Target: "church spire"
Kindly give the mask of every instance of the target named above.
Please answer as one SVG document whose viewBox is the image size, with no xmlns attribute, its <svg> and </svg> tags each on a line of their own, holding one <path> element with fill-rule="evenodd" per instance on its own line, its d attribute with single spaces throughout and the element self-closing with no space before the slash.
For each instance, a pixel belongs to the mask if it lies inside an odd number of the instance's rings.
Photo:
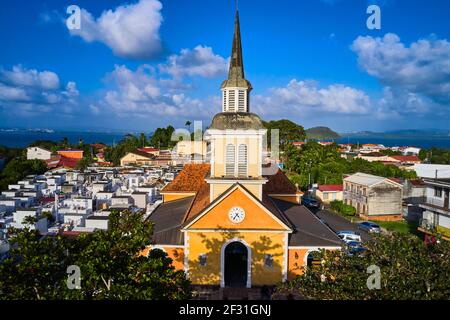
<svg viewBox="0 0 450 320">
<path fill-rule="evenodd" d="M 236 7 L 236 11 L 234 27 L 234 31 L 228 76 L 228 78 L 222 83 L 221 87 L 223 94 L 223 99 L 222 108 L 223 112 L 249 112 L 249 93 L 252 89 L 251 83 L 245 79 L 242 49 L 240 28 L 239 13 Z"/>
<path fill-rule="evenodd" d="M 230 80 L 245 79 L 244 73 L 244 69 L 242 53 L 242 48 L 240 31 L 239 14 L 238 10 L 236 9 L 235 23 L 234 28 L 234 33 L 232 47 L 231 59 L 229 69 L 228 79 Z"/>
</svg>

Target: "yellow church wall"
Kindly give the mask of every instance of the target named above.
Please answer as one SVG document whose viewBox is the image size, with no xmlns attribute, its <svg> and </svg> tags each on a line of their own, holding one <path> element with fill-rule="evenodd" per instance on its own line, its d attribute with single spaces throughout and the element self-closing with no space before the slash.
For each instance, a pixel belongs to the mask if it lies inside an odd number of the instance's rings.
<svg viewBox="0 0 450 320">
<path fill-rule="evenodd" d="M 289 249 L 288 252 L 288 280 L 291 280 L 300 275 L 303 274 L 304 270 L 303 268 L 306 266 L 305 261 L 305 256 L 309 250 L 309 249 L 304 248 L 302 249 Z"/>
<path fill-rule="evenodd" d="M 230 183 L 228 184 L 212 184 L 210 185 L 212 189 L 213 198 L 211 200 L 215 199 L 221 195 L 235 183 Z M 245 182 L 241 181 L 240 180 L 241 183 L 245 188 L 259 199 L 261 200 L 262 189 L 262 185 L 258 184 L 246 184 Z"/>
<path fill-rule="evenodd" d="M 168 202 L 181 199 L 195 195 L 195 193 L 161 193 L 163 196 L 163 202 Z"/>
<path fill-rule="evenodd" d="M 282 200 L 293 203 L 297 203 L 297 204 L 301 202 L 301 194 L 293 195 L 295 194 L 289 195 L 274 195 L 270 194 L 270 197 L 276 199 Z"/>
<path fill-rule="evenodd" d="M 315 248 L 308 247 L 300 248 L 296 247 L 292 247 L 288 249 L 288 270 L 287 279 L 292 280 L 296 277 L 303 274 L 307 265 L 307 255 L 311 252 L 315 251 L 319 251 L 320 249 L 315 247 Z M 325 250 L 339 250 L 336 248 L 329 248 Z"/>
<path fill-rule="evenodd" d="M 251 198 L 239 188 L 238 188 L 233 191 L 219 203 L 198 220 L 191 225 L 188 229 L 252 229 L 275 230 L 285 230 L 288 228 L 277 221 L 277 220 L 258 205 L 255 200 Z M 242 222 L 237 224 L 230 221 L 228 214 L 229 210 L 237 205 L 245 211 L 245 218 Z"/>
<path fill-rule="evenodd" d="M 234 144 L 236 147 L 240 144 L 246 144 L 248 149 L 247 148 L 248 164 L 248 175 L 251 176 L 256 177 L 260 176 L 260 171 L 261 157 L 262 151 L 260 147 L 260 139 L 257 135 L 253 137 L 226 137 L 228 138 L 216 137 L 214 140 L 214 177 L 221 177 L 225 175 L 225 161 L 224 163 L 225 155 L 226 145 L 230 143 Z"/>
<path fill-rule="evenodd" d="M 151 250 L 156 249 L 154 248 L 160 249 L 167 253 L 167 255 L 171 260 L 172 258 L 172 267 L 173 265 L 176 270 L 184 270 L 184 247 L 164 246 L 165 245 L 160 246 L 156 246 L 150 245 L 141 251 L 140 255 L 147 257 Z"/>
<path fill-rule="evenodd" d="M 251 249 L 251 282 L 252 286 L 259 285 L 271 285 L 283 281 L 284 254 L 285 250 L 285 232 L 279 232 L 275 233 L 262 231 L 260 232 L 204 232 L 200 231 L 196 232 L 188 232 L 188 275 L 193 284 L 210 285 L 220 285 L 221 275 L 221 260 L 222 248 L 224 244 L 233 239 L 239 239 L 245 242 Z M 266 267 L 264 263 L 266 253 L 273 255 L 273 267 Z M 199 266 L 199 256 L 206 253 L 206 266 Z"/>
</svg>

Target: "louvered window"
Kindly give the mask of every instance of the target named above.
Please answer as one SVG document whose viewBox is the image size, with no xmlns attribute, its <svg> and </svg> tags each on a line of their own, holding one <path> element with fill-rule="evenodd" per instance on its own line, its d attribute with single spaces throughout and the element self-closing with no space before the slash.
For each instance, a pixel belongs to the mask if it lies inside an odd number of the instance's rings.
<svg viewBox="0 0 450 320">
<path fill-rule="evenodd" d="M 232 144 L 228 144 L 226 147 L 226 157 L 225 172 L 226 176 L 234 176 L 235 174 L 235 146 Z"/>
<path fill-rule="evenodd" d="M 229 93 L 229 98 L 228 96 L 229 100 L 228 102 L 229 104 L 229 111 L 235 111 L 235 92 L 234 90 L 230 90 Z"/>
<path fill-rule="evenodd" d="M 240 144 L 238 150 L 238 175 L 241 176 L 247 176 L 247 146 L 244 144 Z"/>
<path fill-rule="evenodd" d="M 245 91 L 243 90 L 239 90 L 238 93 L 238 111 L 241 112 L 245 112 Z"/>
<path fill-rule="evenodd" d="M 226 111 L 227 106 L 227 102 L 226 91 L 223 91 L 223 111 Z"/>
</svg>

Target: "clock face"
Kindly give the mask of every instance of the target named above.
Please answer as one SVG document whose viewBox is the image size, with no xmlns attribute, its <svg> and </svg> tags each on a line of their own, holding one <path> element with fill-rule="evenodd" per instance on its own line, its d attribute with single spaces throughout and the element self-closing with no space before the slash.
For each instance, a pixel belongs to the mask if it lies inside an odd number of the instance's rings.
<svg viewBox="0 0 450 320">
<path fill-rule="evenodd" d="M 230 209 L 229 214 L 229 218 L 231 222 L 235 223 L 239 223 L 243 221 L 245 217 L 245 212 L 242 208 L 238 207 L 234 207 Z"/>
</svg>

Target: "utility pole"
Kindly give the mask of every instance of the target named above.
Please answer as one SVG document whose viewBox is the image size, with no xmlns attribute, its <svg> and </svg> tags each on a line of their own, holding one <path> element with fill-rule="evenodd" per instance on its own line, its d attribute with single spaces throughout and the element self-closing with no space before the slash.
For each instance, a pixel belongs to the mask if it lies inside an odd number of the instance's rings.
<svg viewBox="0 0 450 320">
<path fill-rule="evenodd" d="M 311 163 L 312 165 L 311 161 L 311 159 L 308 163 L 309 168 L 308 179 L 308 191 L 311 187 Z"/>
</svg>

